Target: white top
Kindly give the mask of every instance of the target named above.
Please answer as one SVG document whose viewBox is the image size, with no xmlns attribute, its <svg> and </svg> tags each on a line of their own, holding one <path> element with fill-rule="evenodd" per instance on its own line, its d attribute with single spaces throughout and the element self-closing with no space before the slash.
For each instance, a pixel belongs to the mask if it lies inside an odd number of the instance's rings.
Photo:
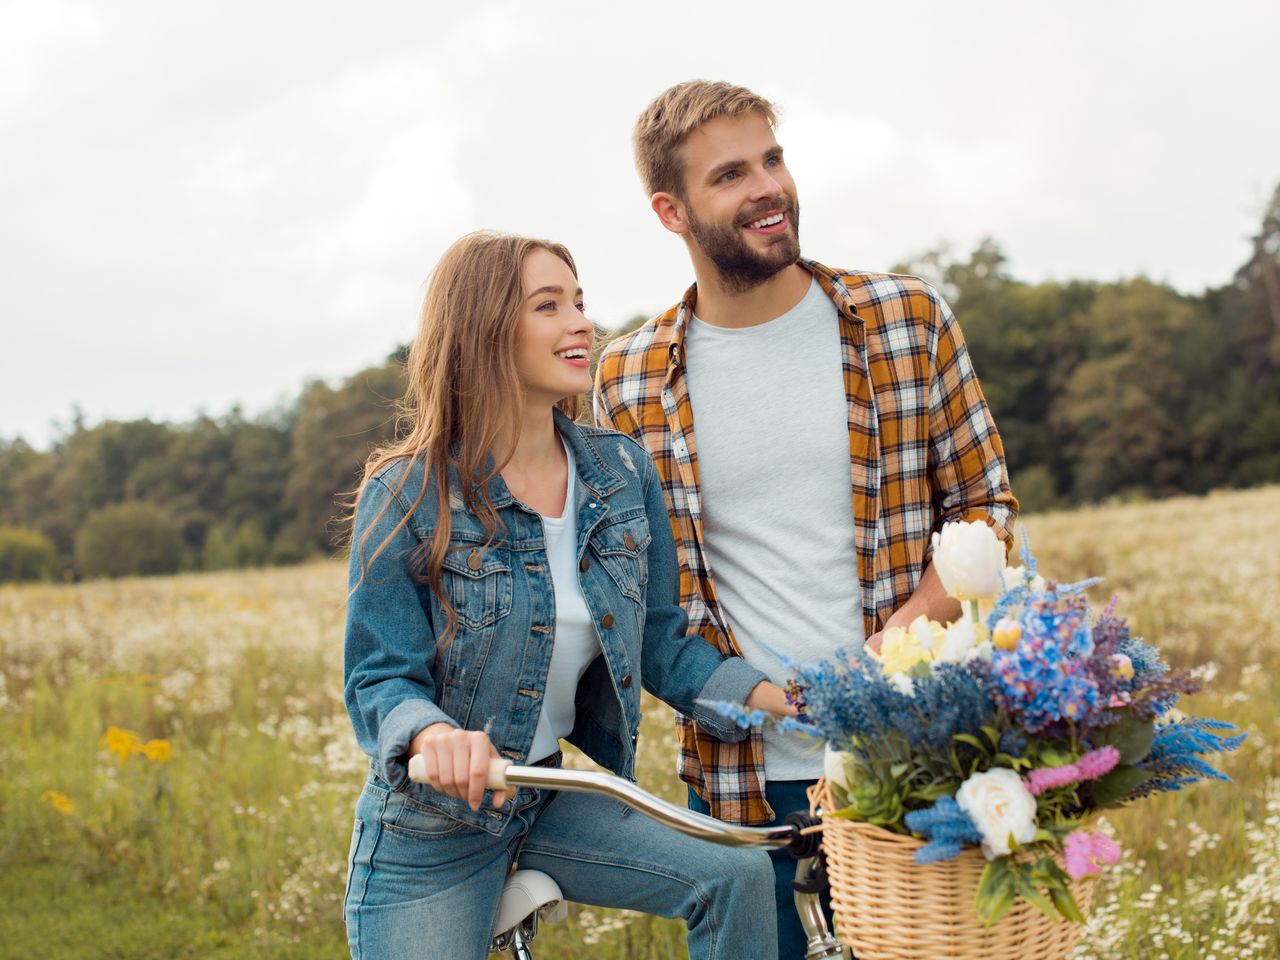
<svg viewBox="0 0 1280 960">
<path fill-rule="evenodd" d="M 575 510 L 576 468 L 572 450 L 562 440 L 568 463 L 568 478 L 564 508 L 560 517 L 542 516 L 547 554 L 555 596 L 555 621 L 551 639 L 553 650 L 538 722 L 528 760 L 532 764 L 559 750 L 559 739 L 569 734 L 574 726 L 576 690 L 582 675 L 601 650 L 592 619 L 579 583 Z"/>
<path fill-rule="evenodd" d="M 693 413 L 701 494 L 705 555 L 727 619 L 746 661 L 781 685 L 790 675 L 768 648 L 806 663 L 829 657 L 836 648 L 857 649 L 864 640 L 859 580 L 857 574 L 846 395 L 836 307 L 815 280 L 803 300 L 788 312 L 764 324 L 742 329 L 719 328 L 693 317 L 686 337 L 687 381 Z M 767 780 L 814 779 L 822 774 L 822 756 L 806 738 L 781 734 L 768 725 L 764 732 Z"/>
</svg>

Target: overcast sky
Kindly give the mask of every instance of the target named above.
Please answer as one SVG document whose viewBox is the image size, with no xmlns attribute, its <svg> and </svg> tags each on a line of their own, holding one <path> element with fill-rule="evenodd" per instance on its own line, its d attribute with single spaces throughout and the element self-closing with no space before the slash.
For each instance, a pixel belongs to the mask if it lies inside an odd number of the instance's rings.
<svg viewBox="0 0 1280 960">
<path fill-rule="evenodd" d="M 1265 2 L 888 3 L 844 2 L 423 2 L 0 2 L 0 436 L 47 446 L 77 404 L 91 423 L 105 418 L 222 416 L 237 402 L 251 415 L 294 396 L 309 377 L 339 378 L 377 361 L 412 335 L 427 273 L 450 241 L 478 226 L 530 233 L 566 242 L 578 260 L 591 316 L 606 326 L 669 306 L 692 278 L 681 243 L 657 225 L 630 164 L 629 135 L 634 116 L 664 87 L 697 76 L 747 84 L 783 108 L 779 134 L 800 193 L 804 253 L 833 265 L 879 271 L 947 240 L 962 252 L 988 234 L 1003 246 L 1016 276 L 1030 280 L 1148 275 L 1192 293 L 1226 282 L 1245 259 L 1265 201 L 1280 178 L 1280 93 L 1275 66 L 1280 4 Z"/>
</svg>

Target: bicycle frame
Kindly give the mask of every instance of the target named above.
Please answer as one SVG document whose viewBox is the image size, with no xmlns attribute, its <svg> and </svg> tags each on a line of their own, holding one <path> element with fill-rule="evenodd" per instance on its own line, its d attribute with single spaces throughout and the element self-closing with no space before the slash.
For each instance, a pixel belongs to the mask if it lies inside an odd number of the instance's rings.
<svg viewBox="0 0 1280 960">
<path fill-rule="evenodd" d="M 808 821 L 807 815 L 793 815 L 782 825 L 766 827 L 746 827 L 723 822 L 667 802 L 623 778 L 603 772 L 550 767 L 519 766 L 504 759 L 492 759 L 485 785 L 494 790 L 523 787 L 537 789 L 593 793 L 611 797 L 667 827 L 696 838 L 728 846 L 774 849 L 788 848 L 797 859 L 797 878 L 795 882 L 795 903 L 808 943 L 805 960 L 845 960 L 849 953 L 831 934 L 820 904 L 819 893 L 824 877 L 816 836 L 801 834 L 801 821 Z M 417 782 L 426 782 L 421 757 L 413 756 L 409 764 L 410 778 Z"/>
</svg>

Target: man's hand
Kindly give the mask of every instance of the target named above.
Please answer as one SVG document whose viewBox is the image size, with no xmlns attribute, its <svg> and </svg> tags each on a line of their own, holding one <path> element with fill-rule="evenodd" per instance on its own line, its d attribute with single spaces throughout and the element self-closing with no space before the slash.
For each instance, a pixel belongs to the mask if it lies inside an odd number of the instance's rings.
<svg viewBox="0 0 1280 960">
<path fill-rule="evenodd" d="M 485 732 L 458 729 L 447 723 L 435 723 L 421 730 L 413 739 L 410 746 L 410 755 L 419 754 L 423 757 L 426 776 L 430 785 L 444 793 L 467 801 L 472 810 L 478 810 L 484 795 L 489 760 L 499 756 Z M 496 790 L 492 798 L 494 807 L 501 807 L 508 797 L 505 791 Z"/>
<path fill-rule="evenodd" d="M 948 595 L 931 561 L 914 592 L 904 605 L 892 614 L 881 629 L 866 639 L 866 647 L 874 653 L 879 653 L 885 631 L 894 627 L 906 627 L 918 617 L 922 615 L 945 625 L 961 618 L 962 610 L 958 601 Z"/>
<path fill-rule="evenodd" d="M 751 710 L 762 709 L 775 716 L 797 716 L 797 710 L 795 706 L 787 702 L 785 691 L 777 685 L 768 681 L 763 681 L 756 685 L 748 696 L 745 706 Z"/>
</svg>

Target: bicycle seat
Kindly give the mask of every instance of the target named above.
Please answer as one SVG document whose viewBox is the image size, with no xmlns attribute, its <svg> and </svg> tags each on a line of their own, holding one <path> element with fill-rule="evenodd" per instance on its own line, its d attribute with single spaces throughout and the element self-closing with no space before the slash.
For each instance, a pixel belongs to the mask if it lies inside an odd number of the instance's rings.
<svg viewBox="0 0 1280 960">
<path fill-rule="evenodd" d="M 536 914 L 545 922 L 559 922 L 568 917 L 568 906 L 556 881 L 541 871 L 520 868 L 509 875 L 504 884 L 494 930 L 494 940 L 507 939 L 506 935 Z"/>
</svg>

